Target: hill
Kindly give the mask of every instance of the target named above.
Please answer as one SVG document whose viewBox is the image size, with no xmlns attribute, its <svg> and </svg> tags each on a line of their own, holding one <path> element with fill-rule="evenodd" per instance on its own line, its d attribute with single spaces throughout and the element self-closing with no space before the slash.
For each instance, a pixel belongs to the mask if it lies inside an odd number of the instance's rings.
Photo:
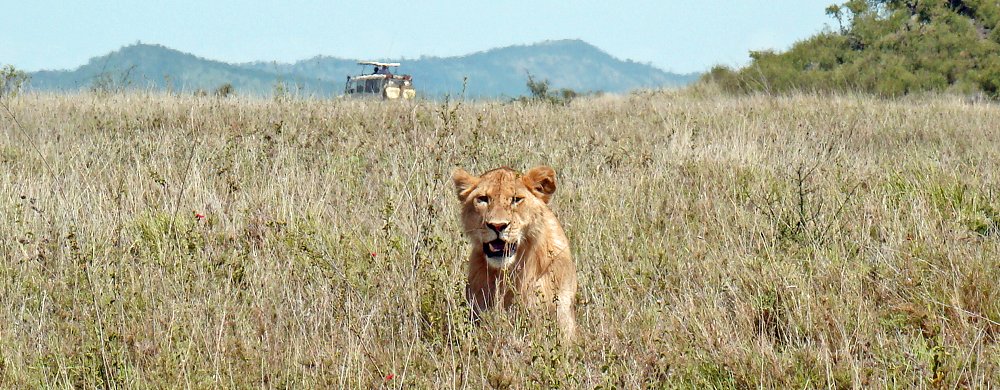
<svg viewBox="0 0 1000 390">
<path fill-rule="evenodd" d="M 386 59 L 403 63 L 402 72 L 412 74 L 421 92 L 429 97 L 460 93 L 464 78 L 467 78 L 466 95 L 472 97 L 496 97 L 524 95 L 528 93 L 525 83 L 529 73 L 540 79 L 548 79 L 554 88 L 567 88 L 579 91 L 625 92 L 633 89 L 685 85 L 696 80 L 698 75 L 671 74 L 646 64 L 620 60 L 585 42 L 578 40 L 557 40 L 528 45 L 504 47 L 457 57 L 422 57 L 418 59 Z M 31 76 L 31 88 L 38 90 L 72 90 L 94 88 L 146 88 L 181 91 L 211 90 L 226 83 L 231 83 L 238 93 L 265 95 L 273 92 L 276 82 L 284 82 L 292 89 L 302 93 L 328 96 L 340 93 L 346 75 L 362 71 L 354 59 L 320 56 L 292 63 L 259 62 L 232 64 L 203 58 L 159 45 L 137 43 L 100 57 L 93 58 L 86 64 L 74 70 L 34 72 Z"/>
<path fill-rule="evenodd" d="M 780 92 L 796 90 L 862 91 L 884 96 L 898 96 L 916 92 L 950 92 L 962 94 L 980 94 L 1000 99 L 1000 3 L 993 0 L 958 0 L 931 2 L 907 2 L 887 0 L 854 0 L 829 7 L 826 12 L 838 22 L 838 30 L 824 32 L 798 43 L 785 53 L 767 51 L 751 52 L 752 63 L 739 71 L 717 66 L 704 79 L 717 82 L 727 90 Z"/>
<path fill-rule="evenodd" d="M 294 75 L 283 75 L 243 66 L 210 60 L 159 45 L 134 44 L 103 56 L 93 58 L 86 64 L 72 71 L 41 71 L 31 74 L 30 88 L 38 90 L 71 90 L 101 88 L 149 88 L 160 90 L 193 91 L 200 89 L 211 90 L 225 83 L 231 83 L 237 91 L 252 91 L 261 92 L 270 91 L 278 80 L 309 85 L 313 93 L 330 93 L 335 89 L 329 86 L 324 87 L 322 80 Z"/>
</svg>

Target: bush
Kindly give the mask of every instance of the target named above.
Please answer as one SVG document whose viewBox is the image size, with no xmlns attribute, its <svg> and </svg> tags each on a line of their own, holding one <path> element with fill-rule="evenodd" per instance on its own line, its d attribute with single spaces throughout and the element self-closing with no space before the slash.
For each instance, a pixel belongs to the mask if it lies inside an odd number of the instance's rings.
<svg viewBox="0 0 1000 390">
<path fill-rule="evenodd" d="M 795 44 L 788 52 L 756 51 L 750 53 L 751 63 L 743 69 L 734 71 L 724 67 L 715 67 L 701 81 L 719 84 L 724 91 L 739 92 L 762 91 L 768 93 L 785 93 L 793 91 L 821 91 L 840 92 L 854 90 L 891 97 L 920 92 L 967 92 L 978 87 L 989 97 L 998 98 L 997 88 L 1000 83 L 1000 68 L 994 65 L 996 53 L 1000 52 L 1000 35 L 997 28 L 1000 21 L 1000 7 L 994 2 L 969 0 L 961 1 L 915 3 L 883 0 L 855 0 L 829 7 L 826 12 L 838 22 L 838 31 L 827 31 Z"/>
<path fill-rule="evenodd" d="M 135 70 L 136 65 L 132 65 L 124 70 L 116 74 L 110 71 L 103 72 L 94 76 L 90 88 L 91 92 L 103 95 L 110 94 L 118 94 L 123 92 L 131 86 L 133 82 L 131 73 Z"/>
<path fill-rule="evenodd" d="M 513 100 L 522 102 L 531 101 L 541 101 L 555 104 L 566 105 L 581 95 L 573 89 L 565 88 L 560 89 L 554 92 L 550 92 L 550 83 L 547 79 L 541 80 L 535 80 L 529 72 L 526 85 L 532 95 L 529 97 L 521 97 Z"/>
<path fill-rule="evenodd" d="M 729 92 L 735 92 L 743 89 L 739 82 L 739 77 L 736 71 L 727 66 L 721 65 L 716 65 L 708 72 L 702 75 L 699 81 L 700 83 L 715 84 L 723 90 Z"/>
<path fill-rule="evenodd" d="M 224 98 L 233 95 L 235 91 L 231 83 L 227 83 L 229 82 L 223 84 L 216 88 L 215 92 L 215 96 Z"/>
<path fill-rule="evenodd" d="M 29 80 L 29 76 L 24 72 L 15 68 L 13 65 L 5 65 L 0 70 L 0 98 L 7 96 L 13 96 L 17 94 Z"/>
<path fill-rule="evenodd" d="M 983 92 L 989 97 L 993 99 L 1000 99 L 1000 56 L 994 55 L 984 61 L 986 64 L 978 76 L 978 83 Z"/>
</svg>

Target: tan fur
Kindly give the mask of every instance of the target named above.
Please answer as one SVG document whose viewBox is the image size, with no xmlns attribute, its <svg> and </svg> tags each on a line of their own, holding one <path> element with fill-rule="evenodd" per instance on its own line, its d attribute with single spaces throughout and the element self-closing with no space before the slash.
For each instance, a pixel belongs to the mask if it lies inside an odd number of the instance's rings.
<svg viewBox="0 0 1000 390">
<path fill-rule="evenodd" d="M 452 173 L 457 195 L 462 205 L 461 218 L 464 230 L 472 245 L 468 268 L 467 297 L 476 315 L 500 303 L 506 309 L 519 300 L 529 309 L 544 307 L 554 314 L 564 337 L 572 340 L 576 331 L 575 316 L 573 305 L 577 288 L 576 269 L 571 257 L 568 241 L 558 220 L 547 204 L 555 190 L 555 171 L 542 165 L 522 174 L 506 167 L 489 171 L 477 178 L 459 168 Z M 486 252 L 490 241 L 508 243 L 501 255 L 488 256 Z M 516 249 L 506 250 L 516 244 Z"/>
</svg>

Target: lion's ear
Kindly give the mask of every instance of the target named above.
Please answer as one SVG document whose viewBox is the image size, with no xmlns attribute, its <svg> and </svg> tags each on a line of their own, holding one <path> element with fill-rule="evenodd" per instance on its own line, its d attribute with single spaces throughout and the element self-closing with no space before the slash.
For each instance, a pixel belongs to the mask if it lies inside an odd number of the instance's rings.
<svg viewBox="0 0 1000 390">
<path fill-rule="evenodd" d="M 522 178 L 523 183 L 533 194 L 547 204 L 556 189 L 556 184 L 555 171 L 551 168 L 547 166 L 539 166 L 528 170 Z"/>
<path fill-rule="evenodd" d="M 471 191 L 479 181 L 479 178 L 471 175 L 461 168 L 457 168 L 452 174 L 452 178 L 454 183 L 457 197 L 461 201 L 465 201 Z"/>
</svg>

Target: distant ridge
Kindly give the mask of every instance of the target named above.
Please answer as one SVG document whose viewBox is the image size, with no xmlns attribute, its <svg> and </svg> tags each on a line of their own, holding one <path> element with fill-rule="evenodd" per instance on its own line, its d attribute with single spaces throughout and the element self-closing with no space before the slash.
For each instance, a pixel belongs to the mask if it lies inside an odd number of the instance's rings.
<svg viewBox="0 0 1000 390">
<path fill-rule="evenodd" d="M 527 94 L 526 82 L 528 73 L 538 79 L 548 79 L 553 88 L 569 88 L 579 92 L 598 91 L 619 93 L 641 88 L 674 87 L 686 85 L 697 80 L 699 74 L 677 74 L 666 72 L 647 64 L 620 60 L 581 40 L 556 40 L 527 45 L 507 46 L 455 57 L 422 57 L 418 59 L 380 59 L 402 62 L 401 72 L 412 74 L 421 95 L 432 97 L 459 93 L 466 76 L 466 96 L 482 98 L 514 97 Z M 137 43 L 91 60 L 74 70 L 41 71 L 31 74 L 30 88 L 45 91 L 61 91 L 87 89 L 103 84 L 126 88 L 147 88 L 188 92 L 199 90 L 211 91 L 229 82 L 238 94 L 268 95 L 272 93 L 277 83 L 282 82 L 290 90 L 308 95 L 331 96 L 341 93 L 346 75 L 359 73 L 362 69 L 355 60 L 326 56 L 318 56 L 293 63 L 259 62 L 233 64 L 206 59 L 160 45 Z"/>
</svg>

